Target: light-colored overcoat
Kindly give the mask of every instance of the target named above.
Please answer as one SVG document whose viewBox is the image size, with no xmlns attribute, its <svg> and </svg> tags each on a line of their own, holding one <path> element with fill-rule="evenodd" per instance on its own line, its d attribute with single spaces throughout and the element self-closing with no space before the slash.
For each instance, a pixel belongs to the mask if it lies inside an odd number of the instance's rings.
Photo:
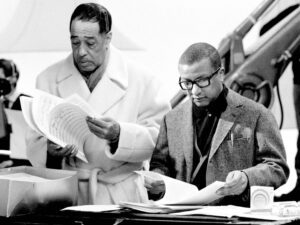
<svg viewBox="0 0 300 225">
<path fill-rule="evenodd" d="M 76 93 L 86 100 L 98 114 L 111 117 L 119 122 L 121 129 L 118 147 L 115 153 L 111 155 L 110 148 L 107 142 L 100 139 L 93 135 L 86 144 L 84 150 L 90 163 L 85 163 L 77 158 L 64 160 L 64 169 L 74 170 L 78 171 L 79 181 L 79 204 L 116 204 L 122 201 L 128 201 L 143 202 L 147 200 L 147 194 L 142 184 L 140 178 L 132 171 L 141 169 L 150 158 L 154 149 L 158 134 L 160 121 L 165 113 L 170 110 L 169 101 L 162 96 L 160 90 L 161 85 L 156 78 L 132 62 L 125 59 L 119 51 L 111 46 L 108 64 L 105 73 L 97 85 L 91 93 L 85 81 L 74 65 L 72 55 L 48 68 L 37 77 L 37 82 L 36 87 L 57 96 L 64 98 Z M 33 165 L 45 167 L 46 163 L 46 138 L 39 136 L 36 132 L 30 131 L 28 135 L 27 155 Z"/>
<path fill-rule="evenodd" d="M 272 113 L 263 106 L 230 90 L 226 98 L 228 105 L 226 109 L 221 115 L 214 135 L 212 141 L 207 165 L 206 180 L 207 185 L 217 180 L 224 181 L 229 172 L 235 170 L 241 170 L 245 172 L 249 180 L 249 186 L 257 185 L 270 186 L 276 188 L 286 182 L 289 174 L 289 170 L 286 161 L 286 154 L 278 126 Z M 190 100 L 170 111 L 164 118 L 161 125 L 157 144 L 151 162 L 150 169 L 162 173 L 186 182 L 191 182 L 193 166 L 194 133 L 192 121 L 192 104 Z"/>
</svg>

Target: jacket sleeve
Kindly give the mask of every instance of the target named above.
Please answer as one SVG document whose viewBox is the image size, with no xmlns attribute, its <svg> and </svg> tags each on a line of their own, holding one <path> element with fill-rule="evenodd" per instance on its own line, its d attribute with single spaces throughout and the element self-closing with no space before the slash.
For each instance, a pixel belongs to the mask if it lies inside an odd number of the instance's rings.
<svg viewBox="0 0 300 225">
<path fill-rule="evenodd" d="M 159 134 L 156 146 L 153 153 L 150 163 L 150 170 L 156 172 L 160 173 L 167 176 L 171 176 L 171 174 L 168 165 L 169 167 L 170 162 L 169 161 L 169 151 L 167 133 L 166 121 L 166 117 L 164 117 L 161 123 Z"/>
<path fill-rule="evenodd" d="M 149 160 L 153 152 L 156 143 L 159 130 L 159 125 L 162 118 L 170 109 L 170 104 L 168 100 L 161 94 L 160 90 L 161 86 L 156 79 L 152 79 L 142 96 L 143 101 L 140 105 L 136 104 L 139 109 L 136 123 L 120 122 L 120 136 L 117 150 L 112 154 L 109 149 L 105 152 L 109 158 L 116 160 L 128 162 L 141 162 L 145 160 Z"/>
<path fill-rule="evenodd" d="M 26 135 L 26 145 L 27 143 L 26 151 L 27 157 L 31 163 L 34 167 L 46 167 L 47 153 L 47 139 L 35 131 L 29 128 Z"/>
<path fill-rule="evenodd" d="M 280 132 L 274 116 L 269 110 L 263 109 L 260 114 L 257 121 L 256 125 L 255 136 L 255 143 L 256 151 L 255 166 L 242 170 L 247 174 L 249 181 L 249 186 L 257 185 L 278 187 L 286 182 L 289 175 L 289 170 L 288 166 L 286 162 L 286 155 L 285 150 Z"/>
</svg>

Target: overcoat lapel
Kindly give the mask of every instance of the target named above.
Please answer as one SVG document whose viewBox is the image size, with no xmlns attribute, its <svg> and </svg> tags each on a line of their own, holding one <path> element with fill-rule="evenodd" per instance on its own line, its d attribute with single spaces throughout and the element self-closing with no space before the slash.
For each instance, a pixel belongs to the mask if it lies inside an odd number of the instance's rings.
<svg viewBox="0 0 300 225">
<path fill-rule="evenodd" d="M 97 113 L 102 114 L 106 112 L 108 110 L 115 104 L 124 96 L 125 92 L 125 90 L 119 86 L 108 77 L 107 76 L 103 76 L 103 77 L 93 91 L 88 101 L 93 107 Z"/>
<path fill-rule="evenodd" d="M 110 47 L 110 51 L 108 64 L 104 74 L 102 78 L 95 88 L 89 99 L 89 103 L 93 106 L 98 113 L 103 114 L 118 102 L 122 99 L 122 97 L 126 94 L 126 90 L 128 86 L 128 71 L 124 60 L 118 50 L 111 46 Z"/>
<path fill-rule="evenodd" d="M 70 55 L 66 60 L 67 62 L 59 73 L 57 77 L 57 83 L 59 95 L 63 98 L 65 98 L 71 95 L 76 93 L 84 99 L 87 100 L 90 95 L 90 91 L 85 81 L 74 65 L 72 55 Z"/>
</svg>

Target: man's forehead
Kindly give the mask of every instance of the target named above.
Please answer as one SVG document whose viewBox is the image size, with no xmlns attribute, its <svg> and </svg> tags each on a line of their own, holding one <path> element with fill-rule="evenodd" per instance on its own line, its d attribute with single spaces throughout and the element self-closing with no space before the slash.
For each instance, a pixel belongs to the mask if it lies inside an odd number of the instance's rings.
<svg viewBox="0 0 300 225">
<path fill-rule="evenodd" d="M 208 72 L 209 74 L 212 69 L 211 64 L 209 61 L 203 60 L 202 61 L 193 63 L 194 64 L 179 64 L 179 70 L 180 72 L 191 73 L 204 73 L 204 74 Z"/>
<path fill-rule="evenodd" d="M 100 33 L 99 24 L 96 22 L 85 21 L 79 20 L 74 20 L 71 25 L 71 36 L 83 36 L 92 38 L 99 35 Z"/>
</svg>

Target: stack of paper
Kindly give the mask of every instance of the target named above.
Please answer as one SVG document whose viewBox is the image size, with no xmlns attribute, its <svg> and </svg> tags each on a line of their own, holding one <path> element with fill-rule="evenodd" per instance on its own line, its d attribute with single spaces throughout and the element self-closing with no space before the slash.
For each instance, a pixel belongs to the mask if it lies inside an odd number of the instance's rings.
<svg viewBox="0 0 300 225">
<path fill-rule="evenodd" d="M 180 211 L 184 211 L 198 209 L 203 207 L 204 206 L 196 205 L 165 205 L 159 204 L 152 202 L 148 204 L 144 203 L 143 203 L 123 202 L 119 205 L 123 208 L 133 209 L 134 210 L 149 213 L 171 213 Z"/>
<path fill-rule="evenodd" d="M 82 205 L 78 206 L 73 206 L 67 207 L 61 210 L 64 211 L 66 210 L 71 211 L 88 212 L 107 212 L 111 211 L 118 210 L 121 208 L 119 205 Z"/>
</svg>

